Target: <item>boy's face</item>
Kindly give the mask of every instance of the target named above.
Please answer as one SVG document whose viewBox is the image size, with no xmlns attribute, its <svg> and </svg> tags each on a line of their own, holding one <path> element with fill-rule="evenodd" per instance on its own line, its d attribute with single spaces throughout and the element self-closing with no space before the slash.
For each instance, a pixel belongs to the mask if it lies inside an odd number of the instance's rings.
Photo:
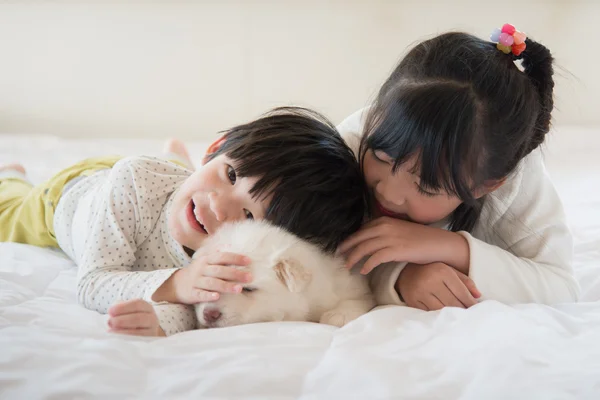
<svg viewBox="0 0 600 400">
<path fill-rule="evenodd" d="M 217 230 L 223 223 L 247 219 L 263 219 L 272 197 L 254 198 L 249 192 L 257 181 L 258 177 L 237 177 L 234 161 L 222 153 L 203 165 L 183 183 L 176 195 L 171 206 L 170 215 L 168 223 L 170 234 L 180 244 L 193 250 L 198 249 L 206 238 Z"/>
</svg>

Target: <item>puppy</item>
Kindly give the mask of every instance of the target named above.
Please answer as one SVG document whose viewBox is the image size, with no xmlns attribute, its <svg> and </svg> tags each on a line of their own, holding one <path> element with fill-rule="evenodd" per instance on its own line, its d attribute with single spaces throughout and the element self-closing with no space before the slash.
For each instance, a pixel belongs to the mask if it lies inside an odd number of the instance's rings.
<svg viewBox="0 0 600 400">
<path fill-rule="evenodd" d="M 241 294 L 222 294 L 217 301 L 197 304 L 195 308 L 200 328 L 222 327 L 259 322 L 282 321 L 304 321 L 324 323 L 340 327 L 366 313 L 376 305 L 365 276 L 352 273 L 345 268 L 341 258 L 325 253 L 317 246 L 301 239 L 285 230 L 263 221 L 248 220 L 224 225 L 204 242 L 200 254 L 208 249 L 225 251 L 248 256 L 252 262 L 248 268 L 253 276 L 253 281 L 245 286 Z"/>
</svg>

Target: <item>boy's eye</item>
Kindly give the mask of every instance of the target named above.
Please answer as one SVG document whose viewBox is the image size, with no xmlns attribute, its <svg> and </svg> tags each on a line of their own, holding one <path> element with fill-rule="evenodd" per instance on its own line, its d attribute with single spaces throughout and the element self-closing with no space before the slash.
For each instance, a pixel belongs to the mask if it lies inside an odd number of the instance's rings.
<svg viewBox="0 0 600 400">
<path fill-rule="evenodd" d="M 247 287 L 243 287 L 242 290 L 244 292 L 251 293 L 249 292 L 254 292 L 256 289 L 255 288 Z"/>
<path fill-rule="evenodd" d="M 244 209 L 244 212 L 247 219 L 254 219 L 253 214 L 248 210 Z"/>
<path fill-rule="evenodd" d="M 236 173 L 233 167 L 229 165 L 228 166 L 227 172 L 228 178 L 232 184 L 235 184 L 237 178 Z"/>
</svg>

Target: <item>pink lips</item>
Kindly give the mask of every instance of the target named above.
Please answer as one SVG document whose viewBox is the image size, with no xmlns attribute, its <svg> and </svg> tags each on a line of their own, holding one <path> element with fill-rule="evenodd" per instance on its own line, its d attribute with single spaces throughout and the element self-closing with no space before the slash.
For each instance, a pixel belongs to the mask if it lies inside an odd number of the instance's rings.
<svg viewBox="0 0 600 400">
<path fill-rule="evenodd" d="M 188 222 L 192 228 L 204 234 L 208 234 L 208 233 L 204 227 L 199 223 L 195 216 L 194 211 L 195 206 L 193 200 L 188 204 L 186 215 Z"/>
<path fill-rule="evenodd" d="M 381 205 L 377 199 L 374 200 L 376 206 L 378 210 L 383 216 L 387 216 L 393 218 L 405 220 L 410 221 L 410 219 L 407 214 L 404 214 L 396 213 L 388 209 Z"/>
</svg>

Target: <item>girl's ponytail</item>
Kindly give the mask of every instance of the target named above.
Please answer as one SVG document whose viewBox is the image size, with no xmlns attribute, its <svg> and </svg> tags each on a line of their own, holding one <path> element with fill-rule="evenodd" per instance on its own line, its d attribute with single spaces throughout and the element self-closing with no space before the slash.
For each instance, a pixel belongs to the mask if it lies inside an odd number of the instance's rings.
<svg viewBox="0 0 600 400">
<path fill-rule="evenodd" d="M 537 42 L 527 38 L 526 42 L 526 50 L 517 58 L 521 58 L 525 73 L 537 90 L 540 102 L 540 108 L 532 137 L 526 152 L 528 154 L 539 146 L 545 140 L 545 134 L 549 132 L 551 120 L 551 113 L 553 109 L 553 90 L 554 86 L 553 73 L 553 58 L 548 48 Z"/>
</svg>

